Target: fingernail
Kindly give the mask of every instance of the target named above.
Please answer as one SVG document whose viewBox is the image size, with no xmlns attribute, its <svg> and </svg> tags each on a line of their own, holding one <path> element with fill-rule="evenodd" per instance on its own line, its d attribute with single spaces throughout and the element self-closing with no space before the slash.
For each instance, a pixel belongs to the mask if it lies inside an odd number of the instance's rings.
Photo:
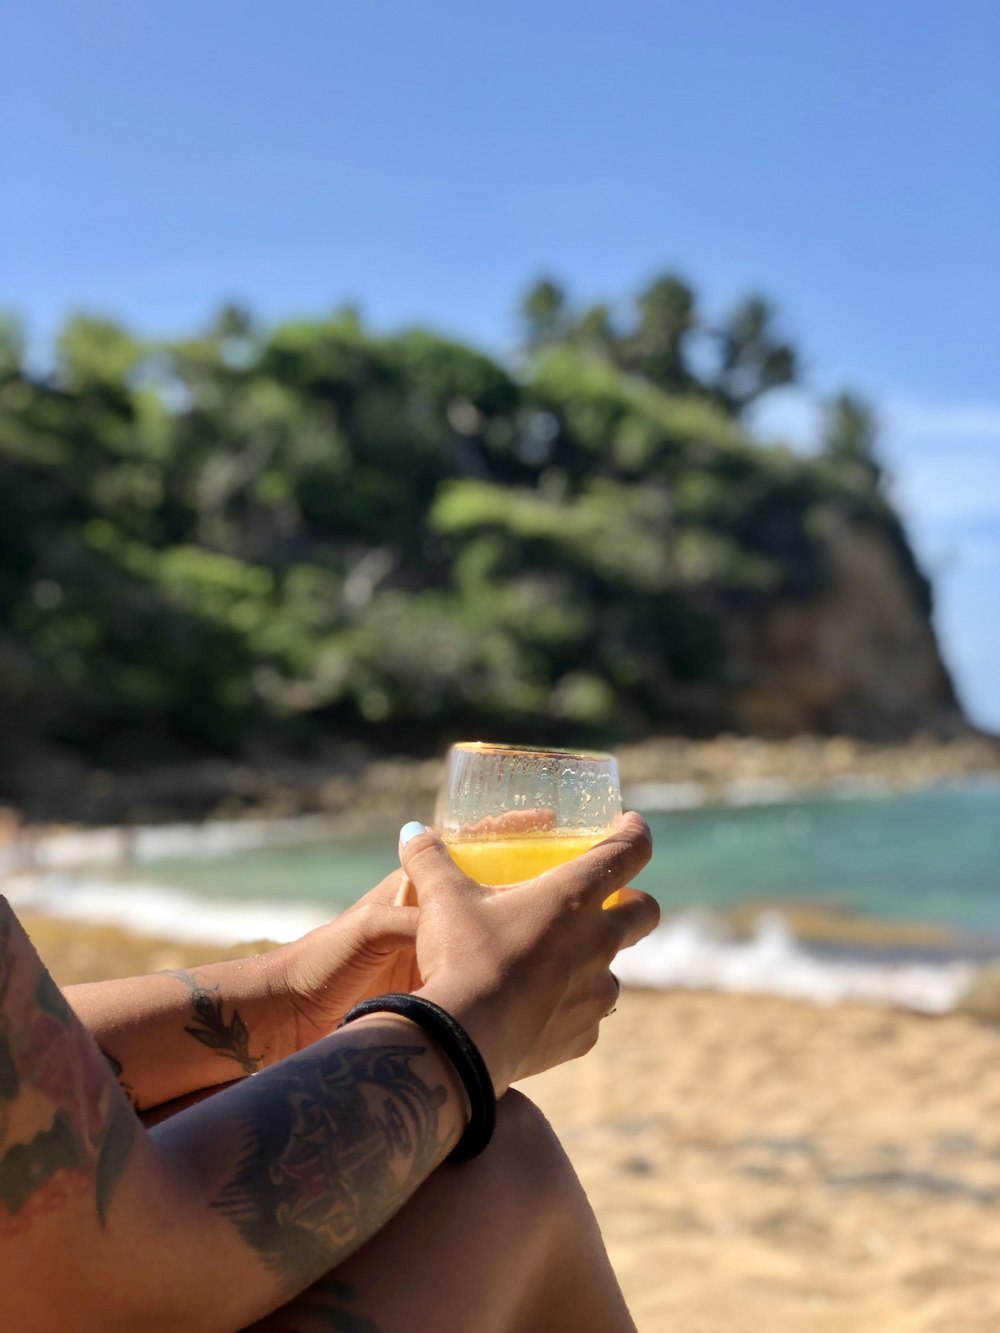
<svg viewBox="0 0 1000 1333">
<path fill-rule="evenodd" d="M 410 821 L 401 828 L 399 836 L 399 845 L 403 847 L 414 838 L 427 831 L 426 827 L 418 821 Z"/>
</svg>

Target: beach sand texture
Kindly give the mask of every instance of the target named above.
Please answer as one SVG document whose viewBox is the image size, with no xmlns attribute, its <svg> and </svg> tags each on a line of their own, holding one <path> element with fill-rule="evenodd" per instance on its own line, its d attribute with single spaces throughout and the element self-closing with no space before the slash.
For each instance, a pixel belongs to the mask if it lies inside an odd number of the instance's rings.
<svg viewBox="0 0 1000 1333">
<path fill-rule="evenodd" d="M 963 1016 L 933 1018 L 863 1007 L 822 1008 L 779 999 L 625 990 L 597 1048 L 584 1059 L 523 1083 L 557 1128 L 590 1195 L 640 1333 L 996 1333 L 1000 1328 L 1000 1027 Z M 109 928 L 99 930 L 35 918 L 26 922 L 41 952 L 61 983 L 199 962 L 220 951 L 137 940 Z"/>
<path fill-rule="evenodd" d="M 963 1017 L 933 1018 L 860 1007 L 821 1008 L 771 998 L 626 991 L 593 1055 L 525 1084 L 556 1125 L 591 1197 L 640 1333 L 984 1333 L 1000 1329 L 1000 1030 Z"/>
</svg>

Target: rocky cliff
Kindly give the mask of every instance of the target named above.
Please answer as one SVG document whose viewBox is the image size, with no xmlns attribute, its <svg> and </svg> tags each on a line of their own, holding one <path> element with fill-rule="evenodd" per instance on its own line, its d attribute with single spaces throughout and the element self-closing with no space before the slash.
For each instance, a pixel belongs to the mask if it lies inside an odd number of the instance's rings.
<svg viewBox="0 0 1000 1333">
<path fill-rule="evenodd" d="M 735 621 L 727 633 L 734 675 L 747 683 L 734 689 L 731 702 L 738 730 L 769 735 L 844 733 L 878 739 L 904 739 L 922 730 L 944 738 L 968 729 L 938 643 L 926 600 L 887 533 L 869 524 L 843 521 L 826 537 L 824 553 L 829 582 L 810 599 L 782 601 Z"/>
<path fill-rule="evenodd" d="M 544 744 L 617 746 L 663 735 L 846 733 L 866 738 L 957 734 L 965 724 L 932 630 L 930 595 L 871 455 L 826 445 L 808 458 L 749 433 L 738 403 L 689 375 L 674 385 L 575 344 L 550 349 L 515 370 L 424 330 L 380 337 L 343 318 L 234 332 L 229 322 L 201 339 L 147 345 L 109 324 L 82 320 L 67 327 L 51 374 L 0 357 L 0 801 L 45 792 L 97 791 L 108 775 L 207 763 L 280 770 L 285 762 L 341 768 L 344 753 L 434 755 L 460 734 Z"/>
</svg>

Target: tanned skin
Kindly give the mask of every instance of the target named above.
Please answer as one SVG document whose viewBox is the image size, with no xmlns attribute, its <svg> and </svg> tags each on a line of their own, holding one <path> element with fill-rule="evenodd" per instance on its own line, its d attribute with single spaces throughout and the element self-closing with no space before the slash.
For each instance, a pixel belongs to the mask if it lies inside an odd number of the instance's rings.
<svg viewBox="0 0 1000 1333">
<path fill-rule="evenodd" d="M 147 1132 L 101 1051 L 52 981 L 6 903 L 0 898 L 0 1238 L 0 1327 L 72 1330 L 236 1329 L 260 1317 L 342 1261 L 392 1216 L 457 1141 L 465 1114 L 462 1094 L 448 1063 L 412 1024 L 394 1016 L 367 1018 Z M 204 991 L 189 986 L 195 1019 L 184 1039 L 199 1044 L 209 1036 L 215 1059 L 254 1065 L 234 1014 L 206 1002 Z M 120 1311 L 101 1309 L 102 1289 L 116 1291 Z M 149 1279 L 141 1270 L 152 1245 L 160 1270 Z M 235 1032 L 232 1051 L 217 1048 L 223 1032 Z"/>
<path fill-rule="evenodd" d="M 99 1227 L 106 1228 L 109 1207 L 140 1126 L 125 1097 L 101 1062 L 94 1060 L 94 1044 L 33 952 L 5 902 L 0 910 L 0 1234 L 9 1237 L 25 1231 L 36 1218 L 58 1210 L 68 1199 L 90 1197 Z"/>
<path fill-rule="evenodd" d="M 410 988 L 452 1011 L 479 1047 L 500 1098 L 513 1080 L 589 1050 L 618 990 L 607 969 L 616 952 L 649 932 L 658 918 L 652 899 L 621 886 L 649 859 L 648 829 L 628 816 L 618 832 L 576 862 L 501 892 L 476 885 L 457 869 L 440 840 L 426 833 L 404 849 L 404 868 L 418 895 L 419 907 L 349 914 L 279 952 L 234 964 L 70 990 L 70 1004 L 54 984 L 5 900 L 0 903 L 0 1327 L 40 1333 L 229 1333 L 291 1308 L 309 1313 L 303 1327 L 371 1332 L 381 1279 L 354 1295 L 350 1259 L 361 1251 L 376 1256 L 393 1219 L 430 1181 L 448 1202 L 403 1227 L 403 1255 L 414 1252 L 408 1227 L 463 1226 L 496 1281 L 493 1238 L 478 1203 L 451 1200 L 454 1183 L 475 1177 L 470 1167 L 437 1172 L 464 1129 L 469 1107 L 455 1069 L 417 1025 L 394 1014 L 373 1014 L 337 1031 L 345 1007 L 367 994 Z M 136 1112 L 217 1087 L 237 1080 L 149 1128 Z M 601 1331 L 630 1326 L 607 1269 Z M 524 1129 L 510 1137 L 490 1192 L 501 1194 L 524 1146 Z M 524 1224 L 544 1215 L 533 1196 L 513 1208 L 506 1230 L 530 1238 Z M 433 1275 L 424 1264 L 411 1284 L 415 1300 L 432 1295 Z M 521 1288 L 501 1275 L 496 1300 L 521 1299 Z M 455 1312 L 452 1328 L 478 1327 L 475 1307 Z M 546 1225 L 548 1237 L 574 1235 L 557 1219 Z M 602 911 L 607 894 L 621 887 L 622 904 Z M 536 1166 L 552 1158 L 553 1145 L 544 1139 Z M 384 1333 L 401 1325 L 393 1311 Z"/>
<path fill-rule="evenodd" d="M 184 1027 L 185 1032 L 222 1057 L 235 1061 L 244 1075 L 255 1073 L 262 1067 L 263 1057 L 250 1054 L 250 1032 L 238 1010 L 234 1008 L 229 1018 L 225 1016 L 223 1001 L 219 993 L 219 985 L 204 986 L 195 971 L 171 970 L 166 975 L 174 977 L 188 988 L 191 994 L 192 1022 Z"/>
</svg>

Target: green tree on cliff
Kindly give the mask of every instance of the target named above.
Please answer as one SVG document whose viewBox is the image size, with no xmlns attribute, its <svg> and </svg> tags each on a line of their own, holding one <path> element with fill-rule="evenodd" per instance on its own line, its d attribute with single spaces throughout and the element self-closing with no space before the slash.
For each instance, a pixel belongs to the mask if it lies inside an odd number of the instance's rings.
<svg viewBox="0 0 1000 1333">
<path fill-rule="evenodd" d="M 849 392 L 842 392 L 825 404 L 821 428 L 820 447 L 830 459 L 862 475 L 875 487 L 881 484 L 884 474 L 877 447 L 878 425 L 876 414 L 870 404 L 860 396 Z"/>
<path fill-rule="evenodd" d="M 70 747 L 108 763 L 194 751 L 308 748 L 326 735 L 429 748 L 459 730 L 557 740 L 733 726 L 732 702 L 749 669 L 735 628 L 785 599 L 814 596 L 828 575 L 823 534 L 842 513 L 879 525 L 913 565 L 903 531 L 879 488 L 873 424 L 865 405 L 845 396 L 830 407 L 822 456 L 813 461 L 754 443 L 741 420 L 748 406 L 795 373 L 796 355 L 777 331 L 772 307 L 756 298 L 714 324 L 682 277 L 666 273 L 645 286 L 632 306 L 576 308 L 554 280 L 537 283 L 522 305 L 530 353 L 515 369 L 424 328 L 376 336 L 353 310 L 266 326 L 235 305 L 190 338 L 141 339 L 108 320 L 74 317 L 62 330 L 51 371 L 29 371 L 15 326 L 0 339 L 0 739 Z"/>
</svg>

